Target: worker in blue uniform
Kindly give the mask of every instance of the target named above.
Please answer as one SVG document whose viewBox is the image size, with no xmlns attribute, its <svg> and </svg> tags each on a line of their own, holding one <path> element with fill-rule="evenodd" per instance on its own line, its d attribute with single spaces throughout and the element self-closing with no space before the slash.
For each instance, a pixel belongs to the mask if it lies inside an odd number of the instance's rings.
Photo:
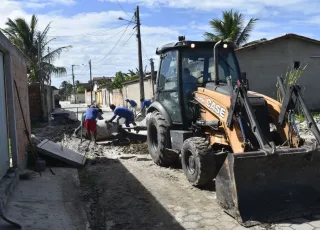
<svg viewBox="0 0 320 230">
<path fill-rule="evenodd" d="M 117 106 L 117 108 L 113 103 L 112 105 L 111 103 L 110 108 L 114 113 L 114 116 L 107 122 L 111 122 L 118 116 L 117 122 L 120 118 L 124 118 L 125 119 L 125 123 L 126 127 L 130 127 L 130 124 L 134 124 L 132 125 L 136 126 L 136 124 L 134 120 L 134 115 L 132 111 L 128 109 L 121 106 Z"/>
<path fill-rule="evenodd" d="M 140 113 L 142 113 L 143 110 L 147 108 L 152 104 L 151 100 L 147 100 L 143 98 L 141 98 L 140 101 L 142 104 L 142 105 Z"/>
<path fill-rule="evenodd" d="M 133 111 L 132 112 L 134 113 L 135 116 L 136 114 L 137 103 L 133 100 L 127 98 L 125 101 L 128 103 L 129 103 L 130 107 L 129 109 Z"/>
</svg>

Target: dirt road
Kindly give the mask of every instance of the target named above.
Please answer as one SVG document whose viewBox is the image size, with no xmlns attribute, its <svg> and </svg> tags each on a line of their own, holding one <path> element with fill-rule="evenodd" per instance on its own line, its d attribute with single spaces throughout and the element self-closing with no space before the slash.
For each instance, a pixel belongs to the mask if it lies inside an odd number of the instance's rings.
<svg viewBox="0 0 320 230">
<path fill-rule="evenodd" d="M 157 230 L 168 229 L 231 229 L 235 230 L 246 229 L 224 212 L 218 205 L 215 200 L 214 184 L 205 190 L 201 190 L 193 187 L 188 183 L 181 169 L 177 168 L 163 168 L 155 165 L 145 150 L 141 149 L 141 145 L 139 145 L 141 150 L 137 151 L 135 146 L 123 148 L 105 147 L 99 147 L 100 151 L 95 150 L 96 154 L 104 154 L 94 160 L 90 161 L 88 165 L 82 170 L 79 173 L 82 189 L 83 197 L 87 204 L 87 214 L 93 230 L 108 229 L 108 230 L 125 229 L 153 229 Z M 250 229 L 281 229 L 285 230 L 300 229 L 319 229 L 320 225 L 319 216 L 312 217 L 293 219 L 277 224 L 251 227 Z M 126 154 L 125 152 L 130 149 L 137 154 Z"/>
<path fill-rule="evenodd" d="M 216 205 L 214 192 L 207 190 L 201 190 L 191 187 L 187 182 L 181 170 L 161 168 L 154 165 L 148 156 L 140 156 L 136 158 L 126 159 L 110 159 L 102 158 L 80 172 L 80 180 L 83 186 L 84 197 L 89 205 L 89 217 L 93 229 L 183 229 L 187 228 L 202 229 L 234 229 L 237 225 L 236 221 L 224 214 L 222 210 Z"/>
<path fill-rule="evenodd" d="M 90 159 L 87 166 L 79 171 L 82 197 L 86 204 L 87 215 L 92 230 L 145 229 L 153 229 L 157 230 L 168 229 L 232 229 L 236 230 L 245 229 L 232 218 L 223 212 L 215 201 L 214 183 L 204 191 L 193 187 L 189 184 L 180 168 L 164 168 L 155 166 L 147 152 L 146 144 L 136 144 L 124 147 L 106 146 L 96 146 L 86 141 L 81 144 L 79 139 L 65 136 L 61 140 L 64 146 L 84 154 Z M 311 217 L 294 219 L 273 225 L 257 226 L 249 229 L 281 229 L 285 230 L 300 229 L 320 230 L 320 215 Z"/>
</svg>

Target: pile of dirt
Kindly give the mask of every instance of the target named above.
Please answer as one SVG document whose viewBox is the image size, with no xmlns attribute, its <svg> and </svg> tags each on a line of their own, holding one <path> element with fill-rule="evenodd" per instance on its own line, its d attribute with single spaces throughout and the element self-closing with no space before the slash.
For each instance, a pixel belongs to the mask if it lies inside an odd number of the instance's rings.
<svg viewBox="0 0 320 230">
<path fill-rule="evenodd" d="M 107 142 L 103 145 L 98 145 L 93 143 L 88 140 L 82 140 L 82 141 L 78 138 L 71 136 L 65 135 L 61 142 L 57 142 L 65 147 L 80 153 L 84 155 L 89 159 L 94 159 L 97 157 L 101 158 L 102 157 L 106 157 L 111 159 L 115 159 L 119 158 L 123 155 L 143 155 L 148 154 L 147 147 L 147 143 L 134 143 L 123 146 L 117 146 L 113 144 L 115 142 L 111 141 Z"/>
<path fill-rule="evenodd" d="M 75 123 L 64 125 L 57 125 L 53 126 L 49 125 L 43 127 L 37 128 L 32 128 L 32 133 L 38 140 L 43 141 L 45 138 L 54 142 L 58 142 L 62 140 L 66 135 L 69 136 L 71 136 L 76 128 L 80 125 L 80 122 L 75 122 Z"/>
<path fill-rule="evenodd" d="M 126 146 L 122 147 L 122 149 L 121 149 L 123 153 L 130 154 L 148 154 L 148 147 L 147 143 L 142 143 L 140 144 L 133 144 Z"/>
</svg>

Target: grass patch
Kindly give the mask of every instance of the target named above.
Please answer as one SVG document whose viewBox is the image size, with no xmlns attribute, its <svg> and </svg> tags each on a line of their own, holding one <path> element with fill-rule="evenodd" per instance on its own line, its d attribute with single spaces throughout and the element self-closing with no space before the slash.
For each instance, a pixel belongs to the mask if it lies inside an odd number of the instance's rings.
<svg viewBox="0 0 320 230">
<path fill-rule="evenodd" d="M 284 85 L 285 89 L 288 89 L 289 86 L 295 84 L 296 84 L 297 80 L 300 78 L 307 66 L 306 64 L 304 67 L 295 68 L 292 66 L 291 68 L 289 67 L 286 72 L 284 77 L 282 76 L 280 77 L 283 77 Z M 278 83 L 276 84 L 277 90 L 277 100 L 281 103 L 283 102 L 283 98 L 284 94 L 282 97 L 281 92 Z"/>
<path fill-rule="evenodd" d="M 301 113 L 297 113 L 299 114 L 295 114 L 295 119 L 298 123 L 302 123 L 305 119 L 303 114 Z"/>
<path fill-rule="evenodd" d="M 320 113 L 314 113 L 312 114 L 314 118 L 320 118 Z"/>
</svg>

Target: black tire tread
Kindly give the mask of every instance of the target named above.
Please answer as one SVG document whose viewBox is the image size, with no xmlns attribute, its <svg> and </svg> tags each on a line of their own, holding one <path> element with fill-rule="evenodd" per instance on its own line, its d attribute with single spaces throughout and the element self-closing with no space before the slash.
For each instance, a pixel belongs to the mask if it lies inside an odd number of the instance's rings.
<svg viewBox="0 0 320 230">
<path fill-rule="evenodd" d="M 187 175 L 188 180 L 192 183 L 192 185 L 199 187 L 203 186 L 207 184 L 211 181 L 213 180 L 215 174 L 214 153 L 211 147 L 206 139 L 201 137 L 193 137 L 188 139 L 187 139 L 184 144 L 182 150 L 182 155 L 188 148 L 197 158 L 198 156 L 200 165 L 199 170 L 199 172 L 196 179 L 194 181 L 190 181 Z M 186 166 L 182 163 L 185 174 L 187 173 L 186 170 Z M 182 158 L 184 157 L 183 155 Z"/>
<path fill-rule="evenodd" d="M 161 113 L 157 111 L 153 111 L 151 115 L 148 122 L 148 123 L 153 121 L 151 120 L 155 120 L 158 134 L 158 149 L 156 153 L 151 154 L 153 150 L 148 144 L 148 148 L 150 155 L 152 156 L 153 160 L 157 165 L 165 167 L 168 167 L 173 164 L 178 160 L 178 155 L 175 153 L 170 151 L 166 151 L 168 134 L 168 130 L 169 126 L 167 121 L 165 119 L 161 114 Z M 149 134 L 148 136 L 148 140 L 150 138 Z"/>
</svg>

